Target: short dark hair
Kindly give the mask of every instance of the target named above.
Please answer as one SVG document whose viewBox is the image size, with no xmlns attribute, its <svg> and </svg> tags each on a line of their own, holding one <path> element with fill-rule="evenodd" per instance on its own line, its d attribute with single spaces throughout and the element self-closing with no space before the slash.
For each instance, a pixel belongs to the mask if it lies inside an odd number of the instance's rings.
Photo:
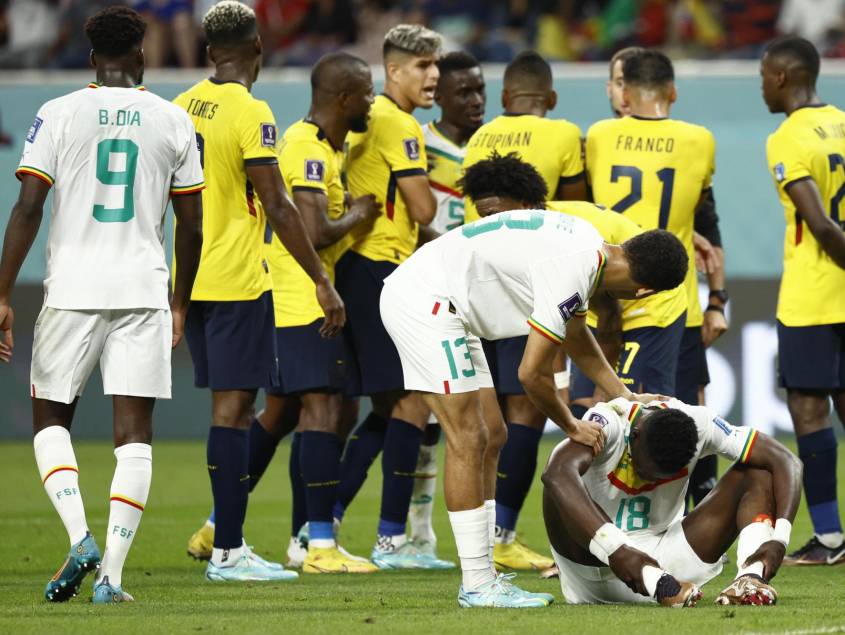
<svg viewBox="0 0 845 635">
<path fill-rule="evenodd" d="M 504 83 L 506 87 L 513 84 L 545 91 L 552 86 L 552 72 L 549 63 L 535 51 L 522 51 L 507 66 L 504 73 Z"/>
<path fill-rule="evenodd" d="M 467 197 L 474 201 L 493 196 L 521 201 L 533 207 L 544 208 L 548 190 L 545 182 L 534 166 L 520 159 L 515 152 L 503 156 L 494 151 L 487 158 L 466 168 L 463 176 L 458 182 L 458 186 Z"/>
<path fill-rule="evenodd" d="M 671 61 L 666 55 L 659 51 L 647 49 L 625 59 L 623 63 L 623 74 L 626 84 L 651 88 L 661 88 L 674 81 L 674 69 Z"/>
<path fill-rule="evenodd" d="M 646 51 L 645 47 L 631 46 L 620 49 L 615 53 L 614 53 L 609 62 L 609 75 L 612 79 L 613 69 L 617 61 L 621 61 L 624 69 L 624 63 L 629 58 L 633 56 L 638 55 Z M 623 78 L 624 76 L 624 70 L 623 71 Z"/>
<path fill-rule="evenodd" d="M 332 92 L 339 92 L 349 86 L 350 80 L 356 80 L 356 72 L 362 70 L 369 72 L 369 66 L 361 58 L 345 52 L 332 52 L 324 55 L 316 62 L 312 68 L 310 79 L 312 91 L 325 90 Z"/>
<path fill-rule="evenodd" d="M 764 54 L 773 57 L 785 57 L 798 64 L 807 75 L 809 80 L 815 85 L 820 69 L 820 56 L 814 45 L 806 39 L 794 36 L 785 36 L 774 40 L 766 46 Z"/>
<path fill-rule="evenodd" d="M 681 410 L 673 408 L 652 410 L 643 421 L 641 438 L 644 443 L 648 455 L 655 463 L 663 474 L 675 474 L 689 464 L 696 452 L 698 440 L 698 434 L 694 419 Z"/>
<path fill-rule="evenodd" d="M 208 42 L 211 46 L 222 47 L 238 47 L 253 41 L 257 33 L 257 20 L 254 11 L 243 3 L 233 0 L 224 0 L 213 5 L 205 14 L 202 21 L 202 27 Z"/>
<path fill-rule="evenodd" d="M 440 58 L 437 63 L 437 66 L 441 76 L 451 72 L 466 70 L 478 67 L 480 62 L 470 53 L 463 51 L 452 51 Z"/>
<path fill-rule="evenodd" d="M 680 285 L 685 279 L 689 265 L 689 257 L 681 241 L 670 232 L 659 229 L 653 229 L 634 236 L 623 243 L 622 248 L 629 265 L 632 279 L 647 288 L 659 291 L 672 289 Z"/>
<path fill-rule="evenodd" d="M 109 6 L 87 19 L 84 26 L 85 33 L 90 41 L 94 53 L 110 58 L 118 58 L 128 54 L 141 47 L 146 29 L 146 23 L 136 11 L 128 7 L 122 6 Z"/>
</svg>

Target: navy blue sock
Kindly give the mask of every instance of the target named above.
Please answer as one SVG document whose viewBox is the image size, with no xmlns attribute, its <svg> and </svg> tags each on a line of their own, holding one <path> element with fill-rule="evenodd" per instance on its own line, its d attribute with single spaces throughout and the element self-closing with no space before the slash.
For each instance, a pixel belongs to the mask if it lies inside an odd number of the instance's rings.
<svg viewBox="0 0 845 635">
<path fill-rule="evenodd" d="M 214 547 L 225 549 L 236 548 L 242 546 L 242 528 L 247 506 L 249 490 L 249 467 L 248 430 L 211 426 L 209 433 L 207 448 L 207 461 L 214 501 L 215 519 Z"/>
<path fill-rule="evenodd" d="M 518 516 L 533 481 L 536 468 L 539 443 L 542 436 L 542 430 L 537 430 L 521 424 L 509 423 L 507 440 L 500 454 L 497 471 L 496 494 L 496 525 L 510 531 L 515 529 Z"/>
<path fill-rule="evenodd" d="M 832 426 L 797 438 L 799 455 L 804 465 L 803 480 L 806 500 L 814 528 L 816 534 L 842 532 L 837 499 L 836 465 L 837 459 L 837 443 Z"/>
<path fill-rule="evenodd" d="M 435 446 L 438 444 L 441 434 L 441 428 L 439 424 L 435 423 L 428 423 L 425 428 L 422 441 L 422 445 L 427 446 Z"/>
<path fill-rule="evenodd" d="M 316 431 L 306 431 L 301 433 L 300 452 L 300 461 L 306 496 L 310 539 L 332 539 L 333 508 L 339 483 L 340 461 L 342 450 L 342 444 L 336 434 Z"/>
<path fill-rule="evenodd" d="M 249 456 L 250 492 L 253 490 L 265 472 L 271 461 L 275 453 L 279 439 L 265 430 L 258 420 L 254 419 L 252 422 L 249 435 Z"/>
<path fill-rule="evenodd" d="M 346 509 L 352 501 L 366 480 L 368 471 L 384 444 L 387 426 L 387 422 L 372 411 L 359 426 L 354 429 L 347 442 L 346 447 L 340 466 L 340 484 L 337 491 L 337 500 L 334 506 L 333 513 L 334 518 L 342 519 Z"/>
<path fill-rule="evenodd" d="M 304 480 L 302 475 L 301 462 L 301 451 L 302 433 L 296 432 L 293 436 L 290 450 L 289 469 L 289 475 L 291 484 L 292 502 L 292 510 L 291 535 L 296 536 L 301 528 L 308 521 L 307 512 L 307 507 Z"/>
<path fill-rule="evenodd" d="M 396 418 L 391 418 L 388 424 L 382 457 L 383 481 L 379 535 L 396 535 L 404 533 L 413 490 L 414 479 L 423 431 L 411 424 Z"/>
</svg>

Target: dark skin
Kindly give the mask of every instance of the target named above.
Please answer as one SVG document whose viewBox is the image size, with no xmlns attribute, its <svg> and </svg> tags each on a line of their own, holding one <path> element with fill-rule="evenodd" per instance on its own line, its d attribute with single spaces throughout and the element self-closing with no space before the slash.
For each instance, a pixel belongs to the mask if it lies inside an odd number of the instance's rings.
<svg viewBox="0 0 845 635">
<path fill-rule="evenodd" d="M 784 113 L 787 117 L 800 108 L 819 105 L 823 103 L 815 91 L 816 78 L 809 73 L 800 62 L 786 55 L 774 56 L 766 53 L 761 62 L 762 97 L 771 113 Z M 845 231 L 832 220 L 823 201 L 817 183 L 812 179 L 804 179 L 787 184 L 786 191 L 800 217 L 826 254 L 841 268 L 845 268 Z M 787 403 L 797 436 L 803 436 L 831 426 L 827 397 L 833 398 L 834 406 L 841 421 L 845 422 L 845 390 L 809 390 L 787 389 Z"/>
<path fill-rule="evenodd" d="M 703 562 L 716 562 L 736 539 L 740 531 L 760 514 L 793 520 L 800 501 L 802 469 L 800 460 L 774 439 L 760 433 L 746 464 L 736 465 L 725 474 L 706 499 L 682 520 L 686 540 Z M 553 548 L 564 557 L 579 564 L 598 567 L 605 566 L 589 552 L 589 543 L 600 526 L 612 520 L 591 498 L 582 478 L 594 461 L 593 454 L 585 446 L 565 441 L 554 450 L 542 478 L 544 486 L 543 508 L 547 531 Z M 660 566 L 652 557 L 632 547 L 622 546 L 609 557 L 612 571 L 635 592 L 647 595 L 642 578 L 642 569 L 644 565 Z M 630 454 L 638 476 L 648 482 L 670 477 L 674 474 L 663 472 L 651 456 L 644 441 L 649 433 L 648 418 L 652 411 L 646 410 L 629 437 Z M 764 566 L 763 578 L 770 579 L 776 575 L 785 553 L 784 545 L 775 541 L 768 541 L 746 560 L 746 566 L 759 560 Z"/>
<path fill-rule="evenodd" d="M 325 318 L 320 328 L 321 336 L 330 337 L 338 335 L 345 321 L 345 309 L 309 239 L 302 217 L 287 193 L 277 165 L 247 165 L 245 169 L 247 177 L 252 184 L 263 206 L 272 229 L 285 247 L 315 284 L 317 300 L 323 310 Z M 256 35 L 244 44 L 222 47 L 208 46 L 208 55 L 215 67 L 214 78 L 221 81 L 233 81 L 243 84 L 249 91 L 257 78 L 261 67 L 262 47 L 260 38 Z M 226 390 L 212 392 L 212 425 L 240 429 L 248 429 L 252 418 L 256 390 Z"/>
<path fill-rule="evenodd" d="M 0 360 L 7 362 L 11 360 L 13 345 L 13 311 L 9 305 L 15 280 L 37 234 L 43 215 L 43 208 L 50 186 L 32 175 L 22 175 L 19 198 L 12 211 L 4 240 L 3 254 L 0 260 L 0 327 L 5 339 L 0 344 Z M 175 256 L 178 264 L 170 306 L 173 324 L 172 348 L 176 347 L 181 340 L 192 288 L 199 262 L 202 244 L 202 214 L 201 193 L 193 193 L 172 198 L 175 215 L 178 221 L 175 239 Z M 152 415 L 155 402 L 153 398 L 113 395 L 113 426 L 115 447 L 130 443 L 152 443 Z M 109 58 L 91 53 L 91 64 L 96 70 L 96 82 L 105 87 L 131 87 L 141 83 L 144 69 L 144 56 L 138 48 L 128 54 L 118 58 Z M 49 426 L 61 426 L 70 431 L 78 398 L 69 404 L 33 398 L 33 429 L 34 435 Z"/>
</svg>

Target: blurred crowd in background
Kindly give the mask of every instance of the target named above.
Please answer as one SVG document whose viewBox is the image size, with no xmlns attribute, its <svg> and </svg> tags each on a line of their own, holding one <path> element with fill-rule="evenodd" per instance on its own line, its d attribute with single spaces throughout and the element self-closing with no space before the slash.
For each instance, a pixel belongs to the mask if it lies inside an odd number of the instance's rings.
<svg viewBox="0 0 845 635">
<path fill-rule="evenodd" d="M 757 58 L 764 43 L 779 34 L 795 34 L 810 39 L 826 57 L 845 57 L 845 0 L 258 0 L 245 0 L 257 11 L 268 65 L 310 66 L 325 52 L 343 49 L 380 64 L 383 33 L 399 22 L 421 22 L 445 35 L 448 49 L 464 48 L 485 62 L 509 62 L 517 52 L 531 47 L 552 61 L 605 61 L 619 48 L 630 45 L 659 46 L 675 58 Z M 86 68 L 89 47 L 81 28 L 86 18 L 116 0 L 0 0 L 0 68 Z M 203 14 L 216 0 L 130 0 L 125 3 L 142 13 L 149 24 L 145 49 L 148 67 L 190 67 L 205 66 L 205 53 L 199 26 Z"/>
</svg>

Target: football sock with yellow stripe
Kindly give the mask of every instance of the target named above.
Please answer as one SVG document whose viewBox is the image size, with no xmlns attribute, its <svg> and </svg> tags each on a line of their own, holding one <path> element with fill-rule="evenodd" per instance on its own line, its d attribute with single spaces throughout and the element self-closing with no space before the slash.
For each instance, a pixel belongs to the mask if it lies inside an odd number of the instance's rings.
<svg viewBox="0 0 845 635">
<path fill-rule="evenodd" d="M 514 533 L 519 514 L 532 484 L 536 470 L 538 450 L 543 431 L 515 423 L 509 423 L 507 440 L 500 454 L 497 471 L 496 494 L 496 525 L 501 529 L 496 533 L 504 535 L 504 532 Z"/>
<path fill-rule="evenodd" d="M 380 519 L 378 535 L 404 535 L 413 488 L 417 462 L 423 431 L 412 424 L 397 418 L 391 418 L 388 424 L 382 456 L 383 482 Z"/>
<path fill-rule="evenodd" d="M 292 438 L 289 461 L 289 474 L 291 486 L 291 536 L 296 537 L 302 528 L 308 520 L 305 486 L 301 466 L 301 455 L 302 433 L 295 432 Z"/>
<path fill-rule="evenodd" d="M 78 483 L 78 468 L 71 442 L 70 432 L 62 426 L 49 426 L 35 435 L 33 442 L 37 466 L 46 492 L 66 528 L 71 546 L 84 538 L 88 530 L 82 498 Z"/>
<path fill-rule="evenodd" d="M 347 442 L 341 464 L 340 478 L 341 482 L 339 487 L 337 500 L 334 506 L 334 517 L 341 521 L 346 510 L 366 480 L 369 468 L 383 448 L 387 427 L 387 421 L 372 411 L 353 431 Z"/>
<path fill-rule="evenodd" d="M 311 546 L 318 548 L 329 548 L 335 546 L 333 531 L 333 521 L 332 510 L 336 497 L 339 481 L 340 461 L 342 450 L 341 442 L 336 434 L 318 431 L 305 431 L 301 433 L 300 461 L 306 496 L 306 504 Z"/>
<path fill-rule="evenodd" d="M 136 443 L 129 443 L 114 449 L 117 462 L 111 487 L 109 520 L 107 527 L 106 546 L 101 566 L 97 574 L 97 583 L 107 576 L 112 586 L 120 586 L 123 567 L 130 548 L 135 537 L 148 496 L 152 475 L 152 452 L 150 444 Z"/>
<path fill-rule="evenodd" d="M 242 528 L 247 506 L 249 491 L 249 467 L 248 430 L 238 429 L 212 425 L 209 432 L 207 451 L 207 463 L 214 501 L 215 521 L 214 547 L 227 550 L 240 548 L 243 542 Z"/>
<path fill-rule="evenodd" d="M 797 437 L 798 452 L 804 466 L 803 479 L 806 501 L 813 525 L 816 534 L 841 534 L 842 530 L 837 498 L 836 464 L 837 460 L 837 442 L 832 426 L 808 434 Z"/>
</svg>

